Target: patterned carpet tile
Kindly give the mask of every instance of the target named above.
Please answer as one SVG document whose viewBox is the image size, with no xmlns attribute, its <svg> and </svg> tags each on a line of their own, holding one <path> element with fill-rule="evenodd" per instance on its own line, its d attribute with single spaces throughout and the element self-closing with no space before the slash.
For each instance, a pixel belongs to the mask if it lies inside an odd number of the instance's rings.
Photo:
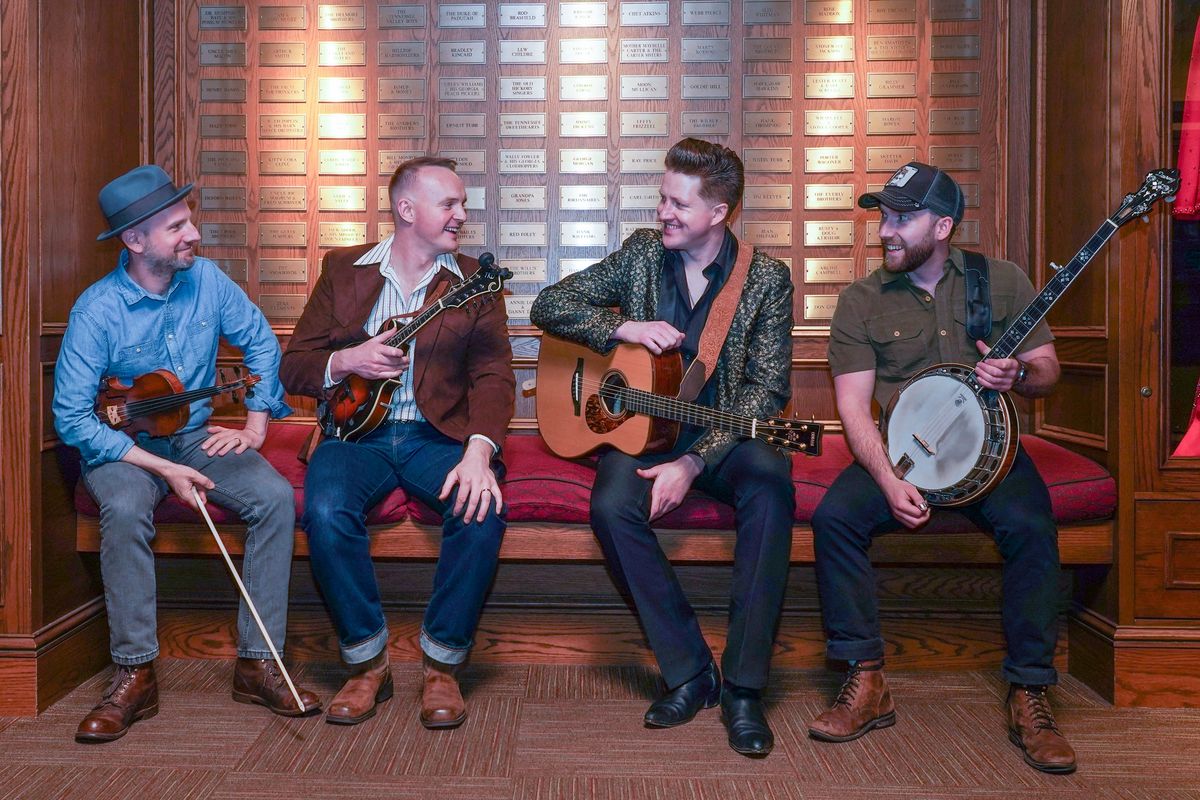
<svg viewBox="0 0 1200 800">
<path fill-rule="evenodd" d="M 75 800 L 81 797 L 100 797 L 106 800 L 145 800 L 149 798 L 170 798 L 174 800 L 208 800 L 222 779 L 221 773 L 213 770 L 195 770 L 160 768 L 83 768 L 71 766 L 26 766 L 0 767 L 0 800 Z"/>
<path fill-rule="evenodd" d="M 527 697 L 532 700 L 558 701 L 591 701 L 634 700 L 647 704 L 665 690 L 656 669 L 644 666 L 600 666 L 592 667 L 549 665 L 530 666 Z"/>
<path fill-rule="evenodd" d="M 258 800 L 295 800 L 302 797 L 317 800 L 443 800 L 511 800 L 513 796 L 512 780 L 506 779 L 467 778 L 463 777 L 451 778 L 439 777 L 427 778 L 356 775 L 348 772 L 340 776 L 263 773 L 240 773 L 229 775 L 207 800 L 244 800 L 249 797 Z"/>
</svg>

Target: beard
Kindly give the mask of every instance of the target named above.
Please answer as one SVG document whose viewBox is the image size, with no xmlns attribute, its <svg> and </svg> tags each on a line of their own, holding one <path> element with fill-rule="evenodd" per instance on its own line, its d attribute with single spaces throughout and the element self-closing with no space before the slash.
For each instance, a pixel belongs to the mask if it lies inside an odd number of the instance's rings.
<svg viewBox="0 0 1200 800">
<path fill-rule="evenodd" d="M 194 264 L 194 251 L 185 256 L 174 254 L 169 257 L 156 257 L 150 261 L 149 266 L 151 274 L 169 278 L 176 273 L 189 270 Z"/>
<path fill-rule="evenodd" d="M 895 266 L 890 265 L 887 259 L 888 253 L 885 246 L 884 268 L 890 273 L 907 273 L 920 267 L 932 257 L 935 249 L 935 240 L 931 232 L 924 239 L 911 245 L 903 244 L 903 258 L 899 264 Z"/>
</svg>

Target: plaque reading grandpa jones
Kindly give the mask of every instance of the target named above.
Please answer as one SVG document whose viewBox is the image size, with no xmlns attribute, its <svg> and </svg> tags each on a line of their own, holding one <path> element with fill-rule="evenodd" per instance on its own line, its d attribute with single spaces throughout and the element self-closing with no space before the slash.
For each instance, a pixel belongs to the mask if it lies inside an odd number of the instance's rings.
<svg viewBox="0 0 1200 800">
<path fill-rule="evenodd" d="M 833 62 L 854 61 L 854 36 L 822 36 L 820 37 L 805 37 L 805 62 Z"/>
<path fill-rule="evenodd" d="M 650 149 L 624 149 L 620 149 L 620 172 L 625 173 L 659 173 L 665 171 L 666 150 Z"/>
<path fill-rule="evenodd" d="M 756 111 L 743 111 L 743 134 L 757 136 L 791 136 L 793 132 L 793 113 L 789 111 L 772 111 L 768 112 Z"/>
<path fill-rule="evenodd" d="M 246 117 L 242 113 L 232 115 L 199 115 L 199 134 L 201 138 L 246 138 Z"/>
<path fill-rule="evenodd" d="M 366 150 L 346 150 L 338 149 L 336 150 L 319 150 L 318 174 L 331 175 L 366 175 Z"/>
<path fill-rule="evenodd" d="M 543 28 L 547 26 L 547 12 L 545 3 L 502 3 L 499 7 L 499 26 L 517 28 L 526 27 Z"/>
<path fill-rule="evenodd" d="M 620 2 L 620 26 L 665 26 L 669 24 L 669 2 Z"/>
<path fill-rule="evenodd" d="M 620 113 L 620 136 L 667 136 L 669 132 L 668 114 L 664 112 L 624 112 Z"/>
<path fill-rule="evenodd" d="M 529 246 L 544 247 L 547 243 L 547 225 L 543 223 L 520 223 L 502 222 L 499 226 L 499 236 L 498 243 L 502 246 Z"/>
<path fill-rule="evenodd" d="M 917 56 L 917 41 L 915 36 L 867 36 L 867 60 L 915 60 Z"/>
<path fill-rule="evenodd" d="M 509 101 L 526 100 L 546 100 L 547 78 L 540 77 L 499 77 L 499 96 L 501 100 Z"/>
<path fill-rule="evenodd" d="M 359 139 L 366 138 L 365 114 L 329 113 L 318 114 L 318 137 L 333 139 Z"/>
<path fill-rule="evenodd" d="M 620 63 L 644 63 L 667 62 L 669 58 L 668 39 L 620 39 Z"/>
<path fill-rule="evenodd" d="M 486 137 L 486 114 L 438 114 L 440 136 Z"/>
<path fill-rule="evenodd" d="M 604 174 L 607 170 L 607 149 L 561 149 L 559 170 L 560 174 L 590 174 L 597 173 Z"/>
<path fill-rule="evenodd" d="M 744 37 L 743 42 L 743 61 L 750 62 L 761 62 L 770 61 L 789 62 L 793 61 L 792 52 L 792 40 L 788 38 L 764 38 Z"/>
<path fill-rule="evenodd" d="M 438 100 L 443 101 L 486 101 L 486 78 L 478 77 L 470 77 L 468 78 L 439 78 Z"/>
<path fill-rule="evenodd" d="M 407 28 L 425 28 L 427 23 L 426 18 L 426 6 L 422 4 L 403 4 L 401 5 L 382 5 L 378 7 L 378 26 L 381 30 Z"/>
<path fill-rule="evenodd" d="M 243 258 L 215 258 L 214 261 L 220 270 L 223 272 L 232 280 L 244 283 L 248 280 L 247 260 Z"/>
<path fill-rule="evenodd" d="M 916 97 L 916 73 L 868 73 L 867 98 L 886 97 Z"/>
<path fill-rule="evenodd" d="M 304 78 L 262 78 L 259 82 L 259 101 L 265 103 L 301 103 L 306 102 L 306 83 Z"/>
<path fill-rule="evenodd" d="M 731 129 L 730 112 L 687 112 L 681 113 L 681 133 L 688 136 L 697 135 L 701 136 L 710 135 L 728 135 Z"/>
<path fill-rule="evenodd" d="M 854 149 L 850 147 L 813 147 L 805 149 L 805 172 L 812 173 L 852 172 L 854 168 Z"/>
<path fill-rule="evenodd" d="M 596 38 L 590 39 L 564 39 L 560 41 L 559 64 L 602 64 L 608 61 L 607 47 L 608 39 Z"/>
<path fill-rule="evenodd" d="M 509 269 L 513 273 L 512 282 L 541 282 L 547 280 L 547 259 L 503 259 L 499 262 L 501 267 Z"/>
<path fill-rule="evenodd" d="M 366 188 L 355 186 L 320 186 L 318 190 L 318 211 L 366 211 Z"/>
<path fill-rule="evenodd" d="M 499 192 L 499 206 L 501 210 L 547 210 L 547 190 L 545 186 L 501 186 Z"/>
<path fill-rule="evenodd" d="M 792 243 L 792 223 L 788 221 L 773 221 L 769 222 L 743 221 L 743 236 L 748 243 L 759 246 L 772 247 L 790 247 Z"/>
<path fill-rule="evenodd" d="M 259 44 L 258 49 L 259 65 L 264 66 L 274 67 L 287 66 L 306 66 L 306 44 L 302 42 L 264 42 Z"/>
<path fill-rule="evenodd" d="M 731 99 L 731 80 L 729 76 L 712 76 L 684 75 L 681 79 L 681 97 L 686 100 L 695 99 Z"/>
<path fill-rule="evenodd" d="M 202 241 L 211 246 L 245 247 L 247 243 L 247 223 L 202 223 L 200 227 Z"/>
<path fill-rule="evenodd" d="M 306 175 L 306 150 L 259 150 L 259 175 Z"/>
<path fill-rule="evenodd" d="M 242 175 L 246 174 L 247 166 L 247 153 L 240 151 L 219 151 L 201 150 L 200 155 L 200 174 L 219 174 Z"/>
<path fill-rule="evenodd" d="M 929 114 L 929 133 L 934 134 L 977 133 L 980 129 L 980 110 L 976 108 L 955 108 L 953 109 L 930 109 Z"/>
<path fill-rule="evenodd" d="M 620 204 L 620 210 L 651 210 L 656 209 L 660 198 L 659 187 L 655 185 L 621 185 L 619 190 Z"/>
<path fill-rule="evenodd" d="M 793 206 L 793 190 L 791 184 L 758 184 L 745 186 L 743 198 L 743 207 L 747 209 L 782 210 L 791 210 Z"/>
<path fill-rule="evenodd" d="M 743 153 L 743 164 L 746 172 L 772 173 L 781 172 L 789 173 L 793 171 L 793 153 L 791 148 L 744 148 Z"/>
<path fill-rule="evenodd" d="M 322 77 L 318 79 L 318 102 L 365 102 L 366 97 L 365 86 L 365 78 L 344 78 Z"/>
<path fill-rule="evenodd" d="M 307 242 L 307 228 L 306 223 L 259 223 L 258 228 L 258 245 L 266 247 L 305 247 Z"/>
<path fill-rule="evenodd" d="M 805 184 L 804 209 L 816 210 L 833 209 L 840 210 L 851 210 L 854 206 L 854 188 L 852 184 Z"/>
<path fill-rule="evenodd" d="M 258 207 L 261 211 L 278 212 L 307 211 L 307 194 L 304 186 L 260 186 L 258 190 Z"/>
<path fill-rule="evenodd" d="M 318 228 L 318 245 L 323 248 L 344 247 L 365 244 L 367 240 L 366 223 L 356 222 L 320 222 Z"/>
<path fill-rule="evenodd" d="M 294 6 L 266 6 L 258 8 L 258 30 L 303 30 L 307 28 L 307 12 L 305 7 L 301 5 Z"/>
<path fill-rule="evenodd" d="M 978 96 L 980 92 L 980 72 L 936 72 L 931 74 L 931 96 Z"/>
<path fill-rule="evenodd" d="M 790 99 L 792 95 L 791 75 L 768 74 L 770 75 L 743 75 L 743 98 L 777 98 Z"/>
<path fill-rule="evenodd" d="M 981 40 L 979 35 L 936 35 L 931 37 L 931 59 L 979 59 L 981 52 Z"/>
<path fill-rule="evenodd" d="M 832 318 L 837 305 L 838 295 L 821 295 L 805 294 L 804 316 L 805 320 L 827 320 Z"/>
<path fill-rule="evenodd" d="M 681 10 L 681 25 L 728 25 L 731 21 L 731 3 L 727 0 L 722 0 L 718 2 L 705 1 L 695 2 L 684 0 Z"/>
<path fill-rule="evenodd" d="M 916 159 L 916 147 L 867 147 L 867 172 L 894 172 L 905 164 Z"/>
<path fill-rule="evenodd" d="M 483 150 L 442 150 L 438 153 L 441 157 L 454 159 L 457 165 L 456 169 L 459 174 L 481 174 L 487 172 L 487 153 Z"/>
<path fill-rule="evenodd" d="M 438 64 L 487 64 L 486 49 L 486 41 L 450 41 L 438 43 Z"/>
<path fill-rule="evenodd" d="M 572 185 L 570 186 L 560 186 L 559 197 L 559 210 L 607 210 L 607 185 Z"/>
<path fill-rule="evenodd" d="M 607 27 L 607 2 L 559 2 L 559 26 L 565 28 L 581 28 Z"/>
<path fill-rule="evenodd" d="M 705 62 L 728 63 L 731 59 L 731 42 L 729 38 L 683 38 L 681 44 L 681 61 L 686 63 L 691 62 Z M 746 55 L 744 60 L 753 60 Z"/>
<path fill-rule="evenodd" d="M 607 112 L 560 112 L 560 137 L 569 138 L 607 136 Z"/>
<path fill-rule="evenodd" d="M 260 282 L 292 282 L 301 283 L 307 281 L 307 260 L 302 258 L 291 258 L 283 259 L 265 258 L 258 261 Z"/>
<path fill-rule="evenodd" d="M 246 66 L 246 48 L 244 43 L 204 42 L 199 44 L 198 61 L 200 66 Z"/>
<path fill-rule="evenodd" d="M 867 135 L 911 135 L 916 134 L 916 111 L 911 109 L 883 109 L 879 110 L 867 110 Z"/>
<path fill-rule="evenodd" d="M 200 206 L 202 210 L 229 211 L 244 211 L 247 207 L 247 196 L 245 187 L 201 187 L 200 192 Z"/>
<path fill-rule="evenodd" d="M 917 21 L 916 0 L 868 0 L 868 23 L 911 23 Z"/>
<path fill-rule="evenodd" d="M 832 99 L 853 98 L 855 94 L 855 75 L 851 73 L 807 73 L 805 77 L 805 86 L 804 95 L 806 99 Z"/>
<path fill-rule="evenodd" d="M 486 28 L 486 4 L 438 4 L 438 28 Z"/>
<path fill-rule="evenodd" d="M 792 4 L 790 0 L 744 0 L 743 5 L 743 24 L 751 25 L 788 24 L 792 22 Z"/>
<path fill-rule="evenodd" d="M 426 79 L 413 79 L 379 78 L 378 83 L 378 93 L 380 102 L 424 102 L 426 98 Z"/>
<path fill-rule="evenodd" d="M 545 40 L 521 40 L 501 40 L 499 62 L 501 64 L 547 64 L 547 44 Z"/>
<path fill-rule="evenodd" d="M 560 88 L 559 96 L 561 100 L 589 101 L 596 100 L 606 100 L 608 96 L 607 75 L 579 75 L 577 76 L 559 76 Z"/>
<path fill-rule="evenodd" d="M 318 50 L 318 66 L 366 66 L 366 44 L 362 42 L 342 42 L 324 41 L 319 43 Z"/>
<path fill-rule="evenodd" d="M 852 110 L 815 110 L 805 111 L 805 135 L 816 136 L 848 136 L 854 134 L 854 115 Z"/>
<path fill-rule="evenodd" d="M 365 10 L 364 6 L 338 5 L 323 5 L 318 6 L 318 30 L 358 30 L 365 29 Z"/>
<path fill-rule="evenodd" d="M 233 103 L 245 102 L 247 96 L 245 79 L 213 79 L 207 78 L 200 81 L 200 102 Z"/>
<path fill-rule="evenodd" d="M 427 60 L 426 42 L 420 41 L 412 42 L 378 42 L 376 63 L 380 66 L 403 65 L 424 65 Z"/>
<path fill-rule="evenodd" d="M 606 246 L 608 241 L 608 227 L 606 222 L 561 222 L 560 227 L 560 233 L 559 242 L 561 246 L 573 247 Z"/>
<path fill-rule="evenodd" d="M 547 154 L 545 149 L 501 149 L 499 155 L 498 170 L 500 174 L 545 174 L 547 170 Z"/>
<path fill-rule="evenodd" d="M 545 137 L 547 133 L 546 113 L 501 113 L 499 117 L 499 137 Z"/>
<path fill-rule="evenodd" d="M 428 134 L 428 127 L 425 115 L 421 114 L 412 115 L 390 114 L 379 114 L 377 130 L 379 138 L 405 138 L 424 139 Z"/>
<path fill-rule="evenodd" d="M 851 0 L 805 0 L 805 24 L 853 24 L 853 5 Z"/>
<path fill-rule="evenodd" d="M 306 116 L 302 114 L 279 115 L 267 114 L 258 116 L 258 137 L 264 139 L 306 139 Z"/>
<path fill-rule="evenodd" d="M 805 221 L 804 226 L 804 245 L 808 247 L 831 246 L 851 246 L 853 242 L 853 221 Z"/>
<path fill-rule="evenodd" d="M 246 6 L 206 6 L 202 5 L 199 9 L 199 30 L 232 30 L 245 31 L 247 26 Z"/>
<path fill-rule="evenodd" d="M 804 282 L 809 283 L 849 283 L 853 281 L 853 260 L 849 258 L 804 258 Z"/>
<path fill-rule="evenodd" d="M 626 100 L 655 99 L 669 99 L 669 76 L 663 75 L 620 75 L 619 99 Z"/>
</svg>

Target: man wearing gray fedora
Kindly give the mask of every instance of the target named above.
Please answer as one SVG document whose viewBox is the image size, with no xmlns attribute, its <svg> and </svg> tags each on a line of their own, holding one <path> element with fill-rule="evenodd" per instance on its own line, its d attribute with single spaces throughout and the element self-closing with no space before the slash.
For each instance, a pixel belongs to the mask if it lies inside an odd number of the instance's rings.
<svg viewBox="0 0 1200 800">
<path fill-rule="evenodd" d="M 193 184 L 178 188 L 159 166 L 145 164 L 113 180 L 100 191 L 99 202 L 109 227 L 97 240 L 119 237 L 124 246 L 115 269 L 86 290 L 74 304 L 56 365 L 53 410 L 59 439 L 82 452 L 84 484 L 100 508 L 102 574 L 115 673 L 99 704 L 81 722 L 74 737 L 80 742 L 106 742 L 122 737 L 133 723 L 158 712 L 158 692 L 153 662 L 157 654 L 153 513 L 169 491 L 193 507 L 193 493 L 237 513 L 247 524 L 243 577 L 273 643 L 283 650 L 295 519 L 292 488 L 259 453 L 270 418 L 290 415 L 278 377 L 280 345 L 260 310 L 213 262 L 194 253 L 200 239 L 185 199 Z M 193 401 L 186 421 L 174 433 L 133 437 L 101 420 L 96 413 L 96 391 L 103 378 L 114 376 L 124 384 L 159 369 L 171 372 L 186 392 L 215 384 L 217 346 L 221 336 L 241 350 L 248 369 L 262 379 L 246 402 L 247 420 L 242 430 L 207 424 L 212 411 L 209 399 Z M 320 709 L 317 696 L 301 689 L 304 710 L 296 704 L 244 600 L 238 610 L 238 656 L 233 683 L 234 700 L 263 705 L 279 715 L 296 716 Z"/>
</svg>

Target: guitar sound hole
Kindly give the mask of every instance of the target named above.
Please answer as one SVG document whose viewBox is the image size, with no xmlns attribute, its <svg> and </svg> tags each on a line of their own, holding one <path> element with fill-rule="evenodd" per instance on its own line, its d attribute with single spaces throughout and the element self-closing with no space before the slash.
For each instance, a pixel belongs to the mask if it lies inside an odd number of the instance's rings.
<svg viewBox="0 0 1200 800">
<path fill-rule="evenodd" d="M 629 385 L 620 373 L 612 372 L 604 376 L 601 382 L 600 396 L 605 412 L 613 416 L 620 416 L 626 412 L 623 390 Z"/>
</svg>

